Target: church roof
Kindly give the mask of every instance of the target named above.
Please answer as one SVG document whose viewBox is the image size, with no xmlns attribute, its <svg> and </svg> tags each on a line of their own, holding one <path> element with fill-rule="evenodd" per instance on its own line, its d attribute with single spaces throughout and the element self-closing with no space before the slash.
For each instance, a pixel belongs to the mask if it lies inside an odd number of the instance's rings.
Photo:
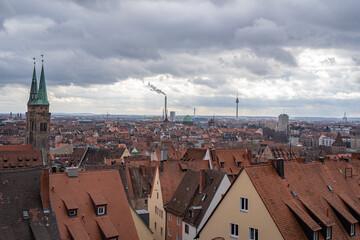
<svg viewBox="0 0 360 240">
<path fill-rule="evenodd" d="M 44 70 L 44 66 L 42 65 L 40 80 L 39 89 L 37 87 L 37 82 L 35 66 L 34 66 L 32 82 L 31 86 L 30 95 L 28 103 L 28 105 L 50 105 L 47 96 L 47 92 L 46 87 Z"/>
<path fill-rule="evenodd" d="M 36 103 L 38 91 L 37 88 L 37 79 L 36 75 L 35 64 L 34 66 L 33 75 L 31 87 L 29 101 L 28 100 L 28 105 L 32 105 Z"/>
<path fill-rule="evenodd" d="M 332 145 L 333 146 L 346 146 L 346 145 L 343 141 L 341 136 L 339 132 L 338 134 L 335 141 Z"/>
<path fill-rule="evenodd" d="M 184 117 L 183 122 L 193 122 L 193 119 L 188 115 Z"/>
<path fill-rule="evenodd" d="M 45 81 L 44 67 L 42 64 L 42 67 L 40 81 L 39 89 L 38 94 L 38 98 L 36 102 L 37 105 L 50 105 L 47 96 L 46 84 Z"/>
</svg>

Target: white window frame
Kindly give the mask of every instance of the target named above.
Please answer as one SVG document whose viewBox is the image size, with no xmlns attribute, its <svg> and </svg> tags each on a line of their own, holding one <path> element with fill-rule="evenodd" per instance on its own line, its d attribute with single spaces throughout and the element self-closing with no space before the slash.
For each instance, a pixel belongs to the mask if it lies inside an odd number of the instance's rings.
<svg viewBox="0 0 360 240">
<path fill-rule="evenodd" d="M 236 238 L 237 240 L 238 236 L 239 230 L 238 232 L 239 227 L 238 224 L 232 223 L 230 223 L 229 226 L 229 234 L 231 238 Z"/>
<path fill-rule="evenodd" d="M 314 231 L 313 234 L 313 240 L 319 240 L 319 232 L 318 231 Z"/>
<path fill-rule="evenodd" d="M 257 240 L 259 239 L 258 234 L 259 236 L 259 232 L 258 229 L 254 228 L 251 228 L 250 226 L 249 231 L 249 240 Z M 251 236 L 252 234 L 253 231 L 253 237 Z M 256 236 L 256 231 L 257 233 L 257 239 Z"/>
<path fill-rule="evenodd" d="M 172 222 L 172 217 L 171 213 L 168 214 L 169 220 L 169 222 Z"/>
<path fill-rule="evenodd" d="M 243 212 L 248 212 L 248 198 L 240 197 L 240 211 Z"/>
<path fill-rule="evenodd" d="M 176 240 L 180 240 L 180 234 L 177 233 L 176 236 Z"/>
<path fill-rule="evenodd" d="M 350 227 L 350 236 L 354 236 L 355 234 L 355 224 L 351 224 Z"/>
<path fill-rule="evenodd" d="M 68 213 L 69 216 L 77 216 L 77 210 L 69 210 Z"/>
<path fill-rule="evenodd" d="M 97 207 L 97 215 L 105 215 L 106 211 L 106 206 L 101 206 Z"/>
<path fill-rule="evenodd" d="M 180 226 L 181 222 L 180 223 L 180 219 L 181 218 L 177 217 L 177 225 Z"/>
<path fill-rule="evenodd" d="M 332 237 L 332 227 L 327 227 L 326 230 L 326 240 L 330 240 Z"/>
<path fill-rule="evenodd" d="M 171 237 L 172 236 L 172 232 L 170 228 L 168 230 L 168 236 Z"/>
</svg>

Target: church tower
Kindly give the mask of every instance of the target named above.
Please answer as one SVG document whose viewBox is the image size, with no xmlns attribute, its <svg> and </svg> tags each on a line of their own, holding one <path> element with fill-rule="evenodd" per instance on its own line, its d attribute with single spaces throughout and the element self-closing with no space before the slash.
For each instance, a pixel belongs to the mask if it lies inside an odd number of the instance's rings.
<svg viewBox="0 0 360 240">
<path fill-rule="evenodd" d="M 42 66 L 40 80 L 39 89 L 37 89 L 37 82 L 35 66 L 35 61 L 34 64 L 33 77 L 30 91 L 30 95 L 29 100 L 27 104 L 28 109 L 26 113 L 26 145 L 33 145 L 35 150 L 42 150 L 44 160 L 46 164 L 49 164 L 50 137 L 50 121 L 49 102 L 47 96 L 44 69 L 44 62 L 42 59 Z"/>
</svg>

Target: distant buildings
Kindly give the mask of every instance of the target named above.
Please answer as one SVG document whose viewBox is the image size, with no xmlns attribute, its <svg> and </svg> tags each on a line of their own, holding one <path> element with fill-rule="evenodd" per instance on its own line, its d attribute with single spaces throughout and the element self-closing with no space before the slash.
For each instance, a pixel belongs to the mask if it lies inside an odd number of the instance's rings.
<svg viewBox="0 0 360 240">
<path fill-rule="evenodd" d="M 289 132 L 289 116 L 286 114 L 280 114 L 278 118 L 278 120 L 277 131 L 286 133 L 287 135 Z"/>
</svg>

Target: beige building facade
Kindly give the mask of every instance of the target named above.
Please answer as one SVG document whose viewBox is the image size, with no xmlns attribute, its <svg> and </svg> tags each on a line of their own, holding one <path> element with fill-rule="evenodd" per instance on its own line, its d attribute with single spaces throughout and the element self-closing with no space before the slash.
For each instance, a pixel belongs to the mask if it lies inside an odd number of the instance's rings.
<svg viewBox="0 0 360 240">
<path fill-rule="evenodd" d="M 198 239 L 210 240 L 213 239 L 260 239 L 264 240 L 283 239 L 282 235 L 268 212 L 266 207 L 250 179 L 246 171 L 241 171 L 241 173 L 221 201 L 199 234 Z"/>
<path fill-rule="evenodd" d="M 153 231 L 153 239 L 158 240 L 164 240 L 165 238 L 166 231 L 165 226 L 166 217 L 166 213 L 163 207 L 164 206 L 161 188 L 160 181 L 159 173 L 159 169 L 157 166 L 155 173 L 154 179 L 153 186 L 150 197 L 148 199 L 149 224 L 150 229 Z"/>
</svg>

